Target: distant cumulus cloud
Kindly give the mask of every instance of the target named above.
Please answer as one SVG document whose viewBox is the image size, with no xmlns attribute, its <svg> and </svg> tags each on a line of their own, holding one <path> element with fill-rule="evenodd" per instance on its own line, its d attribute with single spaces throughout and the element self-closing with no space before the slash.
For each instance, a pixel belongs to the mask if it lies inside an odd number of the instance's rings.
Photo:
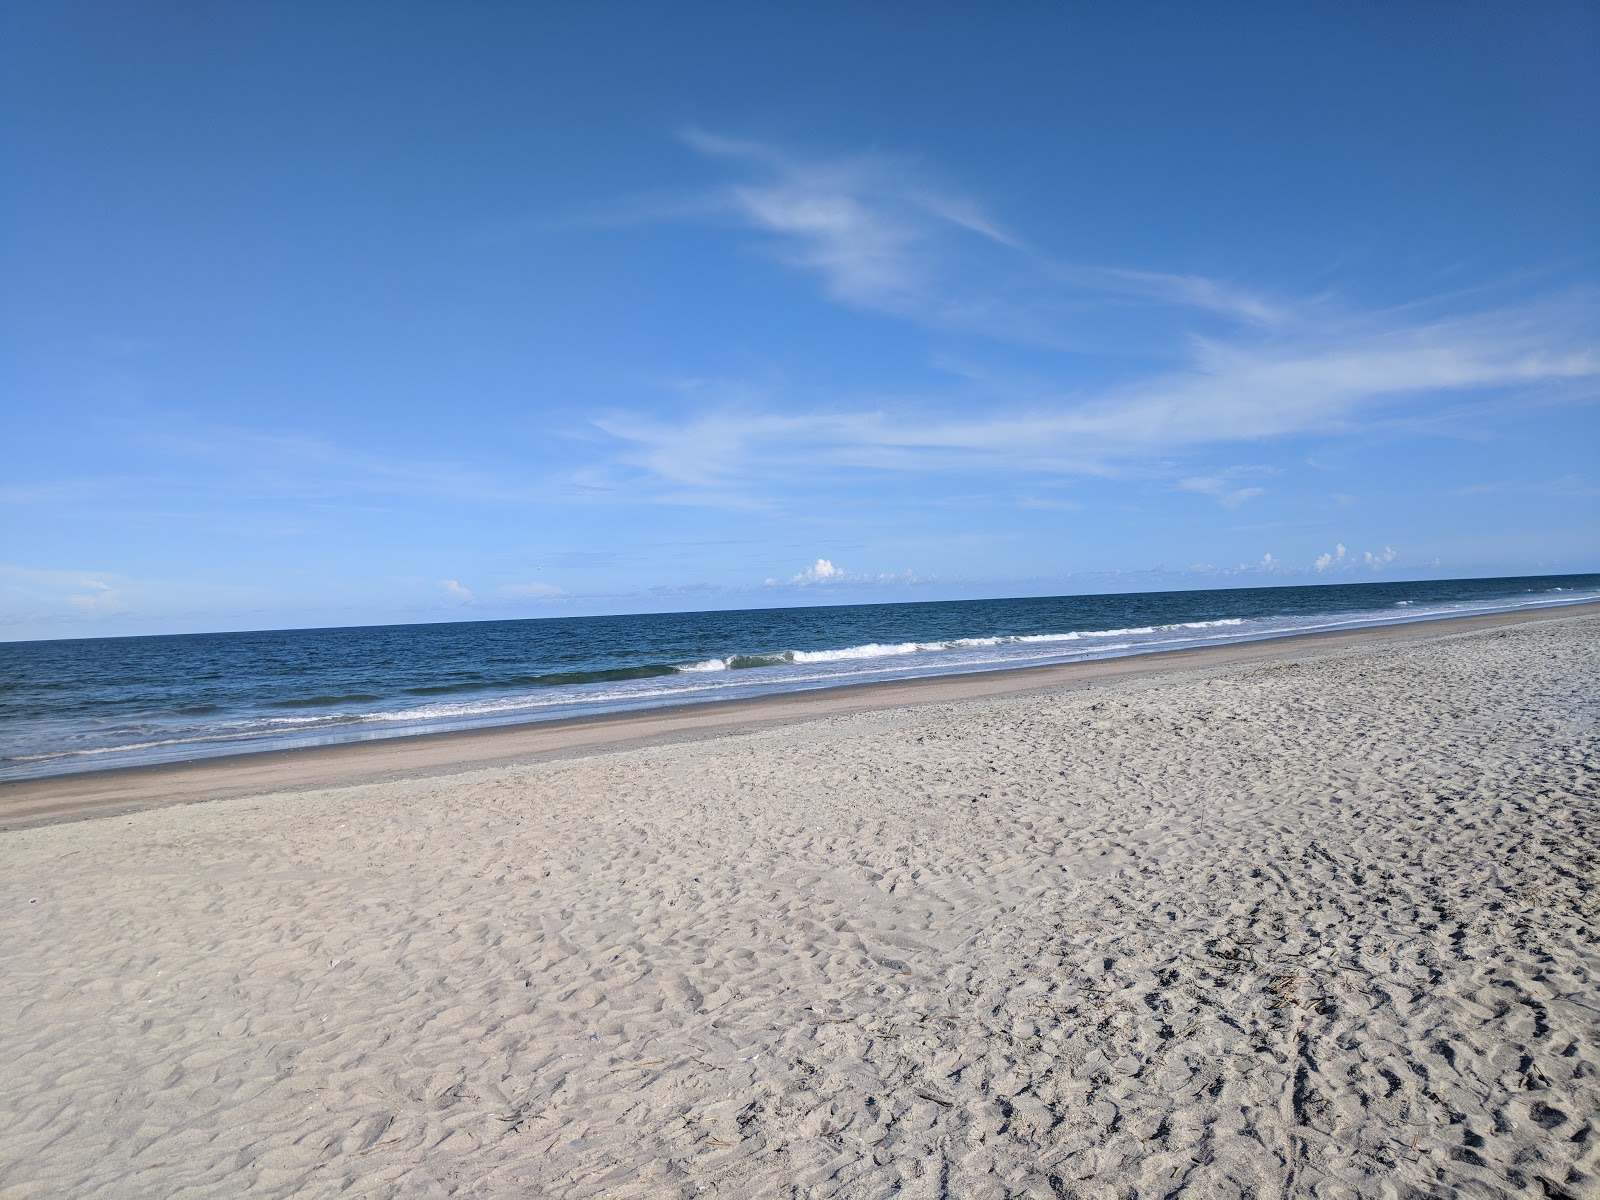
<svg viewBox="0 0 1600 1200">
<path fill-rule="evenodd" d="M 818 558 L 813 564 L 787 578 L 769 577 L 764 580 L 765 587 L 788 587 L 805 588 L 814 586 L 853 585 L 892 585 L 909 586 L 931 582 L 928 578 L 919 576 L 910 569 L 900 574 L 888 573 L 856 573 L 840 567 L 827 558 Z"/>
<path fill-rule="evenodd" d="M 118 589 L 101 579 L 95 578 L 83 578 L 80 586 L 87 590 L 76 594 L 69 595 L 64 598 L 67 604 L 85 611 L 102 613 L 123 611 L 125 605 Z"/>
<path fill-rule="evenodd" d="M 472 603 L 475 598 L 473 592 L 454 579 L 440 580 L 440 586 L 449 598 L 462 603 Z"/>
<path fill-rule="evenodd" d="M 834 564 L 830 559 L 818 558 L 814 564 L 797 573 L 784 582 L 793 586 L 806 586 L 820 584 L 836 583 L 849 579 L 849 574 Z M 770 578 L 766 581 L 769 586 L 778 584 L 778 580 Z"/>
<path fill-rule="evenodd" d="M 1386 546 L 1380 552 L 1368 551 L 1362 552 L 1358 559 L 1351 555 L 1343 543 L 1337 543 L 1334 550 L 1319 555 L 1312 563 L 1313 570 L 1319 574 L 1341 568 L 1348 570 L 1356 569 L 1358 563 L 1372 569 L 1377 569 L 1392 563 L 1397 559 L 1397 551 L 1391 546 Z"/>
<path fill-rule="evenodd" d="M 1313 569 L 1319 573 L 1324 572 L 1334 565 L 1343 563 L 1347 552 L 1344 544 L 1337 543 L 1334 551 L 1323 553 L 1313 563 Z"/>
</svg>

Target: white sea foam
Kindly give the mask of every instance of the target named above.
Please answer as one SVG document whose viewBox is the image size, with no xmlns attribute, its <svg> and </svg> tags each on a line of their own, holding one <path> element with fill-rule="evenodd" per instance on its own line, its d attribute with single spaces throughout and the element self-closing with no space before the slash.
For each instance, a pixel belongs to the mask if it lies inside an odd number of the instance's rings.
<svg viewBox="0 0 1600 1200">
<path fill-rule="evenodd" d="M 1086 639 L 1108 639 L 1150 635 L 1156 633 L 1244 624 L 1242 617 L 1154 626 L 1129 627 L 1107 630 L 1087 630 L 1037 634 L 1000 635 L 951 639 L 935 642 L 872 643 L 830 650 L 808 651 L 793 650 L 782 656 L 788 661 L 799 664 L 832 662 L 1012 645 L 1037 645 L 1074 642 Z"/>
<path fill-rule="evenodd" d="M 905 642 L 889 644 L 871 643 L 832 650 L 810 651 L 792 651 L 790 655 L 792 661 L 799 664 L 820 663 L 897 656 L 945 649 L 946 642 Z"/>
<path fill-rule="evenodd" d="M 125 743 L 104 746 L 79 748 L 29 755 L 15 755 L 7 756 L 9 762 L 38 762 L 121 753 L 134 753 L 178 746 L 199 745 L 248 740 L 262 736 L 268 731 L 233 733 L 206 732 L 194 736 Z"/>
<path fill-rule="evenodd" d="M 728 659 L 718 658 L 714 658 L 692 663 L 677 665 L 674 669 L 679 672 L 686 673 L 709 673 L 723 671 L 729 669 L 730 663 Z"/>
</svg>

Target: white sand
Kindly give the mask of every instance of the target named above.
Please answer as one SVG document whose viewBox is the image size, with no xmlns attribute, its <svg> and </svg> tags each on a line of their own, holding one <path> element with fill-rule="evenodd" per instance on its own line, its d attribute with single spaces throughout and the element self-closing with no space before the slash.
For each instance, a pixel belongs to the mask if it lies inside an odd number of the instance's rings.
<svg viewBox="0 0 1600 1200">
<path fill-rule="evenodd" d="M 1600 805 L 1600 616 L 1577 616 L 1367 644 L 1098 682 L 1084 689 L 837 715 L 703 740 L 393 782 L 234 799 L 0 834 L 0 1196 L 1005 1196 L 1595 1196 L 1600 1178 Z"/>
</svg>

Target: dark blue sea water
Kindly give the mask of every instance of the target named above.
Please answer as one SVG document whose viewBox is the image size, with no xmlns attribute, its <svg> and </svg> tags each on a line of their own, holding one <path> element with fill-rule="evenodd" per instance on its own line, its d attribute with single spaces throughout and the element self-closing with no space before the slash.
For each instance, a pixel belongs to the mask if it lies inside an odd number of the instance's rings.
<svg viewBox="0 0 1600 1200">
<path fill-rule="evenodd" d="M 0 644 L 0 780 L 225 754 L 530 721 L 892 679 L 1066 662 L 1316 631 L 1600 600 L 1600 575 L 1583 575 L 826 607 L 55 641 Z"/>
</svg>

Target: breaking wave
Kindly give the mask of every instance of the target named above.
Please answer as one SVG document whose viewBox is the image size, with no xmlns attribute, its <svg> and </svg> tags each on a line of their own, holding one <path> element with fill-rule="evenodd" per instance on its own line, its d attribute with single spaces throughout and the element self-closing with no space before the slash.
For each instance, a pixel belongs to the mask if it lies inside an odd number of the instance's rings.
<svg viewBox="0 0 1600 1200">
<path fill-rule="evenodd" d="M 768 654 L 735 655 L 676 665 L 673 669 L 682 673 L 705 673 L 791 664 L 813 664 L 901 657 L 910 655 L 1004 646 L 1037 645 L 1177 632 L 1181 630 L 1243 625 L 1244 618 L 1225 619 L 1103 630 L 1092 630 L 1042 634 L 1002 635 L 949 639 L 936 641 L 876 642 L 826 650 L 790 650 Z"/>
</svg>

